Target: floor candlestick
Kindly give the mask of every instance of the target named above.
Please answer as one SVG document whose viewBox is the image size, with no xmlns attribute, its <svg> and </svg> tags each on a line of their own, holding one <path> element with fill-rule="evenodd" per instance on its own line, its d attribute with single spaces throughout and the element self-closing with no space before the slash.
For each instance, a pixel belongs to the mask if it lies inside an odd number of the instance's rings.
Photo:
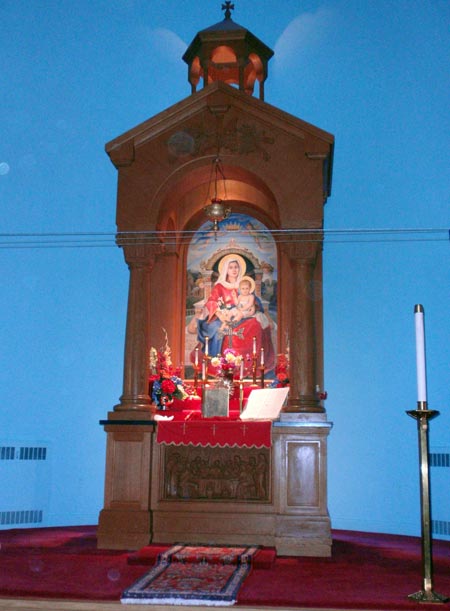
<svg viewBox="0 0 450 611">
<path fill-rule="evenodd" d="M 418 409 L 405 412 L 417 421 L 418 431 L 420 472 L 421 510 L 422 559 L 423 579 L 423 589 L 408 596 L 408 598 L 421 602 L 444 603 L 448 601 L 448 597 L 442 595 L 437 593 L 433 590 L 433 567 L 432 554 L 431 521 L 430 482 L 429 472 L 428 425 L 429 420 L 439 415 L 439 412 L 435 410 L 427 410 L 427 401 L 418 401 Z"/>
</svg>

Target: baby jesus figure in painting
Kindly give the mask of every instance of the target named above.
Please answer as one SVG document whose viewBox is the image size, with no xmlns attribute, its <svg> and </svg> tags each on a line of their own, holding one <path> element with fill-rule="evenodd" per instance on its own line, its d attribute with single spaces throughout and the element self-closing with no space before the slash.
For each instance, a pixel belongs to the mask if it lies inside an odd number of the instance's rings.
<svg viewBox="0 0 450 611">
<path fill-rule="evenodd" d="M 248 318 L 254 316 L 256 313 L 256 307 L 254 291 L 255 289 L 255 282 L 250 276 L 244 276 L 239 283 L 239 293 L 235 301 L 235 307 L 227 308 L 222 309 L 218 315 L 222 323 L 220 329 L 222 333 L 227 329 L 229 323 L 241 321 L 244 318 Z"/>
<path fill-rule="evenodd" d="M 242 320 L 242 318 L 247 318 L 255 315 L 256 311 L 254 289 L 255 291 L 255 283 L 253 279 L 248 276 L 244 276 L 239 283 L 239 294 L 237 299 L 236 310 L 233 320 L 238 321 Z"/>
</svg>

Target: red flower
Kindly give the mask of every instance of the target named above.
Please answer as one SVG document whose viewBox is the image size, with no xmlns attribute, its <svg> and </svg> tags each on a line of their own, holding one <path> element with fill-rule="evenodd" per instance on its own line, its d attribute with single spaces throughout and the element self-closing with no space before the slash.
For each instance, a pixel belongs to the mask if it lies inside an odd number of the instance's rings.
<svg viewBox="0 0 450 611">
<path fill-rule="evenodd" d="M 283 383 L 282 382 L 286 381 L 288 377 L 286 373 L 282 372 L 281 372 L 279 373 L 278 373 L 277 377 L 279 381 L 279 382 Z"/>
<path fill-rule="evenodd" d="M 176 385 L 175 384 L 172 380 L 168 379 L 164 379 L 161 383 L 161 391 L 166 394 L 170 394 L 174 393 L 176 389 Z"/>
</svg>

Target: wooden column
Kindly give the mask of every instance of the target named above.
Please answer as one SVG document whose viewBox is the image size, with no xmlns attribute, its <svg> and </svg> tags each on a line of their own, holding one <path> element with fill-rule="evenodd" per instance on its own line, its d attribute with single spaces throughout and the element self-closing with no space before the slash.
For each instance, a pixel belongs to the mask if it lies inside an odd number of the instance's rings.
<svg viewBox="0 0 450 611">
<path fill-rule="evenodd" d="M 150 543 L 152 528 L 152 513 L 150 507 L 151 462 L 154 427 L 153 417 L 150 409 L 151 401 L 148 392 L 150 318 L 150 277 L 156 256 L 162 248 L 147 243 L 149 237 L 145 234 L 121 234 L 117 239 L 118 245 L 122 247 L 130 272 L 124 360 L 123 391 L 120 401 L 108 415 L 108 420 L 102 421 L 107 435 L 104 506 L 99 515 L 98 548 L 136 549 Z"/>
<path fill-rule="evenodd" d="M 119 404 L 114 407 L 114 411 L 145 411 L 150 409 L 151 401 L 148 393 L 150 310 L 150 276 L 156 255 L 160 248 L 145 243 L 145 234 L 121 234 L 117 240 L 118 245 L 122 247 L 130 272 L 124 360 L 123 391 Z"/>
<path fill-rule="evenodd" d="M 317 243 L 311 242 L 306 244 L 301 242 L 284 245 L 285 251 L 289 257 L 292 271 L 290 280 L 293 294 L 291 312 L 291 318 L 289 322 L 290 354 L 290 385 L 289 402 L 285 411 L 294 412 L 325 412 L 316 394 L 317 376 L 317 337 L 314 316 L 314 303 L 312 291 L 315 267 L 317 259 Z"/>
</svg>

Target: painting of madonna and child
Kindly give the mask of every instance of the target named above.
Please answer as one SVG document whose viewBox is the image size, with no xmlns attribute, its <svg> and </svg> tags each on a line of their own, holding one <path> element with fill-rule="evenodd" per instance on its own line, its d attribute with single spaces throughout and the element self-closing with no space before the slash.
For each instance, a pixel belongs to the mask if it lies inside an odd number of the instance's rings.
<svg viewBox="0 0 450 611">
<path fill-rule="evenodd" d="M 275 361 L 277 330 L 277 266 L 276 245 L 270 233 L 264 225 L 248 215 L 233 214 L 226 220 L 221 222 L 219 230 L 215 236 L 210 222 L 204 223 L 194 235 L 189 248 L 187 260 L 187 300 L 185 345 L 186 349 L 185 360 L 186 372 L 193 371 L 194 364 L 200 366 L 204 356 L 214 357 L 231 352 L 242 357 L 245 377 L 251 376 L 253 356 L 256 355 L 258 367 L 264 366 L 266 379 L 272 377 Z"/>
</svg>

